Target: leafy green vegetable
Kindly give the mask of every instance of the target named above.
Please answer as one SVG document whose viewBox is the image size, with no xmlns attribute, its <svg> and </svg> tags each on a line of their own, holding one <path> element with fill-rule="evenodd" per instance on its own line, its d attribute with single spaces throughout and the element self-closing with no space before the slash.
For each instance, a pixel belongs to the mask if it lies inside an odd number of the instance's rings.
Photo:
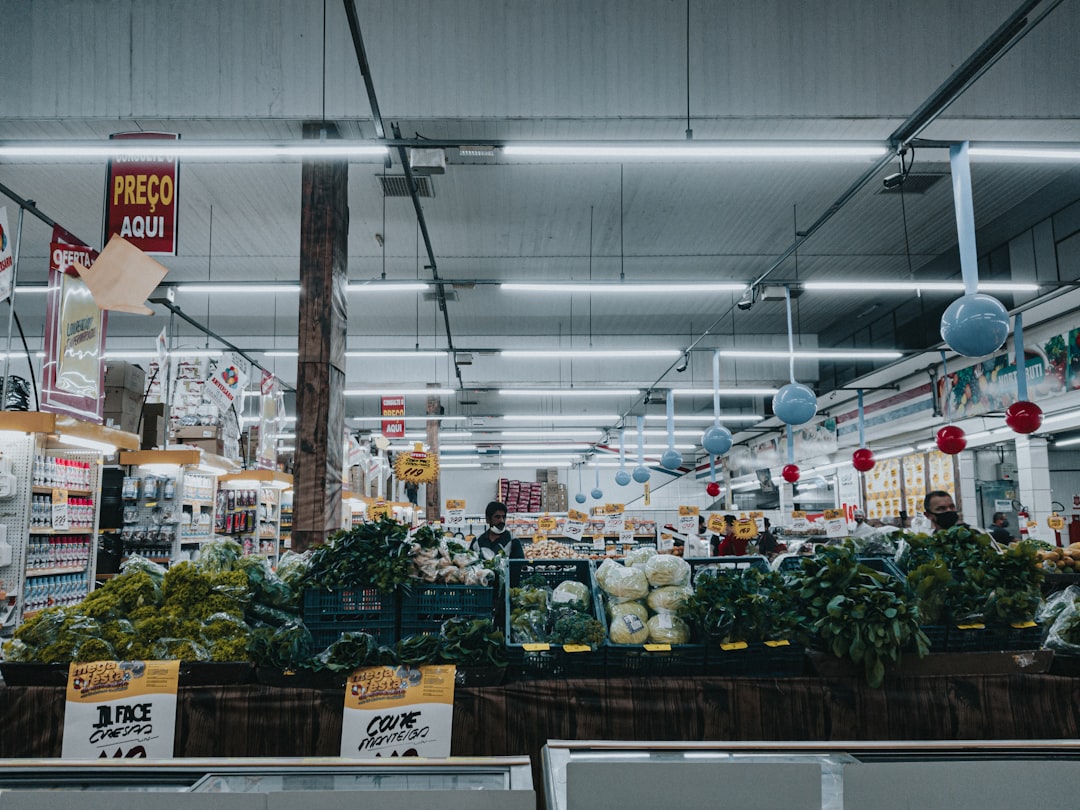
<svg viewBox="0 0 1080 810">
<path fill-rule="evenodd" d="M 466 667 L 505 667 L 508 661 L 503 632 L 499 631 L 490 619 L 473 619 L 461 617 L 446 620 L 441 628 L 440 636 L 442 644 L 439 650 L 440 661 Z"/>
</svg>

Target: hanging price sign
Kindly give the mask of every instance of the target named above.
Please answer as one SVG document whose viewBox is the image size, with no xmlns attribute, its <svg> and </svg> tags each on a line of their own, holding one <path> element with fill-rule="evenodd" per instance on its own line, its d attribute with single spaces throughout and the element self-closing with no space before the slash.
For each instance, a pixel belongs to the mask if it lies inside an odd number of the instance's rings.
<svg viewBox="0 0 1080 810">
<path fill-rule="evenodd" d="M 567 538 L 575 542 L 580 542 L 584 534 L 586 523 L 580 521 L 568 520 L 564 523 L 563 530 L 563 535 Z"/>
<path fill-rule="evenodd" d="M 406 453 L 398 453 L 395 459 L 394 468 L 395 474 L 401 481 L 417 483 L 431 483 L 437 480 L 439 475 L 439 463 L 437 454 L 427 453 L 421 449 L 422 445 L 417 443 L 413 451 Z"/>
<path fill-rule="evenodd" d="M 707 531 L 714 534 L 722 535 L 726 533 L 726 523 L 723 514 L 714 512 L 709 514 L 707 521 Z"/>
<path fill-rule="evenodd" d="M 550 534 L 555 532 L 557 528 L 557 518 L 549 515 L 544 515 L 537 518 L 537 527 L 540 532 Z"/>
<path fill-rule="evenodd" d="M 826 528 L 826 535 L 829 537 L 843 537 L 848 535 L 848 531 L 844 511 L 839 509 L 825 509 L 823 515 Z"/>
<path fill-rule="evenodd" d="M 70 526 L 68 499 L 68 493 L 66 489 L 54 488 L 52 492 L 52 519 L 51 524 L 53 529 L 58 530 L 68 530 Z"/>
<path fill-rule="evenodd" d="M 695 506 L 679 506 L 678 529 L 681 534 L 688 535 L 696 535 L 698 532 L 698 524 L 699 508 Z"/>
</svg>

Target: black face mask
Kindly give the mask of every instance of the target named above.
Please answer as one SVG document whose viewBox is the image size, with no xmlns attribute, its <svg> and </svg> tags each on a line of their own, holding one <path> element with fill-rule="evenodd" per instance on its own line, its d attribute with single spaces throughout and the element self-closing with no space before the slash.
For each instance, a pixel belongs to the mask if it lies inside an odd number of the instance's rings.
<svg viewBox="0 0 1080 810">
<path fill-rule="evenodd" d="M 955 526 L 959 521 L 959 513 L 956 511 L 948 511 L 935 514 L 935 522 L 940 529 L 949 529 Z"/>
</svg>

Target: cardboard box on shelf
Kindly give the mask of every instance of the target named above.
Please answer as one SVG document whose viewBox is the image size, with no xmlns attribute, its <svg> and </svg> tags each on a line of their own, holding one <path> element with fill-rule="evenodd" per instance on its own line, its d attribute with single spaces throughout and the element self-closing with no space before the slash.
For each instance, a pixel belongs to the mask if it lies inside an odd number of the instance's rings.
<svg viewBox="0 0 1080 810">
<path fill-rule="evenodd" d="M 144 392 L 146 384 L 146 373 L 141 367 L 124 361 L 108 360 L 106 364 L 105 373 L 105 388 L 113 387 L 127 389 L 135 392 L 141 397 Z"/>
<path fill-rule="evenodd" d="M 177 442 L 187 442 L 191 440 L 195 440 L 218 439 L 221 435 L 221 431 L 219 426 L 207 425 L 201 425 L 197 426 L 188 426 L 178 427 L 171 431 L 170 437 Z"/>
</svg>

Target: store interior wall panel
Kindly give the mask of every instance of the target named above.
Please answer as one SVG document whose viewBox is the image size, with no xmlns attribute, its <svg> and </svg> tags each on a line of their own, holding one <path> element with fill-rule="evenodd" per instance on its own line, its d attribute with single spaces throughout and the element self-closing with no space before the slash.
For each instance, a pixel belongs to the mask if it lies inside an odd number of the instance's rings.
<svg viewBox="0 0 1080 810">
<path fill-rule="evenodd" d="M 521 790 L 457 790 L 395 789 L 389 790 L 279 792 L 266 795 L 266 810 L 294 810 L 300 806 L 310 810 L 355 810 L 359 807 L 376 806 L 381 810 L 537 810 L 536 792 Z M 419 781 L 424 777 L 417 775 L 409 778 Z"/>
<path fill-rule="evenodd" d="M 92 790 L 69 790 L 35 791 L 6 790 L 0 793 L 0 810 L 112 810 L 141 803 L 133 801 L 136 797 L 149 795 L 130 791 Z M 258 793 L 183 793 L 158 790 L 153 792 L 152 806 L 157 810 L 267 810 L 267 795 Z"/>
</svg>

